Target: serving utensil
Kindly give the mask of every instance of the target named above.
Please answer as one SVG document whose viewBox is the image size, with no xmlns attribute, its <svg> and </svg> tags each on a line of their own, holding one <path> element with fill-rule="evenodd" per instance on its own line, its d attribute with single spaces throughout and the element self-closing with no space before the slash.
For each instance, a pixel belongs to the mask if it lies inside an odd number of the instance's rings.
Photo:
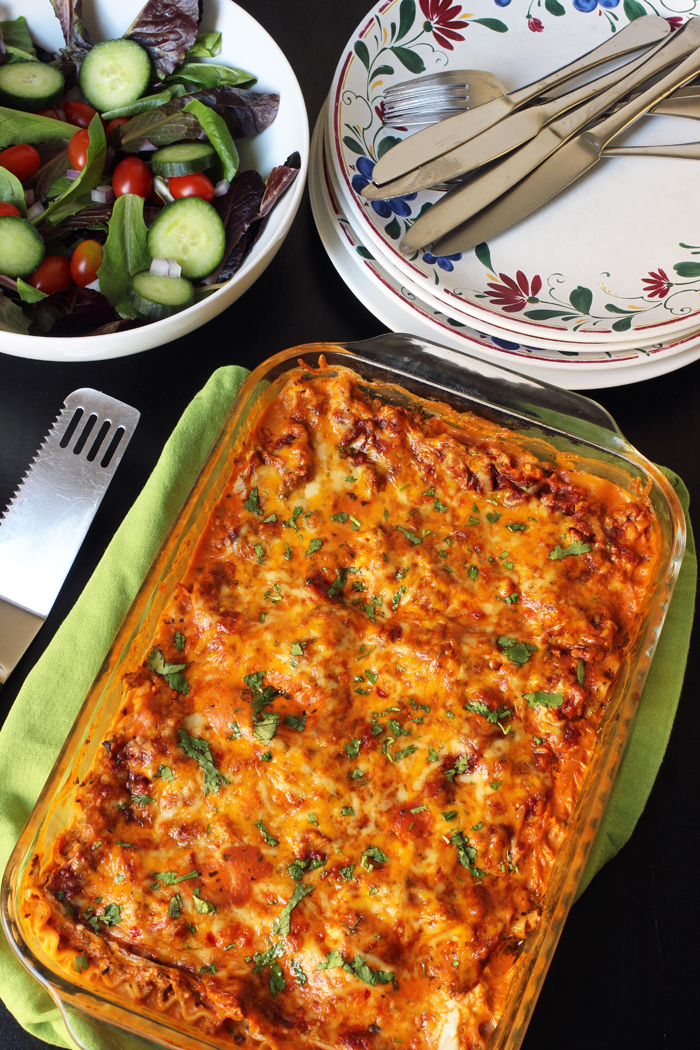
<svg viewBox="0 0 700 1050">
<path fill-rule="evenodd" d="M 601 45 L 567 65 L 531 84 L 505 95 L 497 97 L 485 104 L 420 131 L 399 143 L 381 157 L 373 169 L 373 181 L 378 185 L 391 181 L 458 146 L 486 130 L 523 105 L 567 80 L 600 64 L 628 53 L 651 45 L 665 38 L 670 31 L 669 23 L 659 16 L 650 15 L 638 18 Z"/>
<path fill-rule="evenodd" d="M 558 148 L 537 168 L 520 181 L 489 208 L 470 220 L 440 239 L 436 249 L 441 254 L 465 251 L 484 241 L 492 238 L 537 209 L 581 176 L 599 161 L 608 142 L 641 117 L 647 109 L 676 88 L 694 77 L 700 69 L 700 46 L 696 50 L 664 77 L 633 100 L 592 128 L 573 137 Z M 682 32 L 686 37 L 700 43 L 700 19 L 691 19 Z M 515 159 L 533 144 L 535 141 L 514 154 Z M 486 173 L 478 182 L 482 183 L 491 173 Z M 669 43 L 670 48 L 677 42 L 677 38 Z M 461 188 L 455 194 L 463 193 Z"/>
<path fill-rule="evenodd" d="M 536 136 L 543 128 L 557 117 L 620 82 L 649 59 L 648 54 L 553 100 L 526 108 L 513 113 L 463 145 L 448 152 L 402 177 L 380 186 L 370 183 L 362 191 L 362 196 L 370 200 L 385 199 L 404 195 L 433 187 L 437 183 L 460 177 L 515 149 Z M 666 41 L 662 41 L 652 53 L 666 47 Z"/>
<path fill-rule="evenodd" d="M 0 522 L 0 688 L 45 621 L 138 423 L 141 414 L 135 409 L 94 389 L 84 388 L 70 394 Z"/>
<path fill-rule="evenodd" d="M 401 245 L 401 250 L 409 254 L 426 244 L 439 240 L 471 219 L 521 181 L 553 154 L 554 168 L 563 145 L 584 129 L 593 119 L 604 113 L 620 99 L 671 64 L 692 52 L 681 65 L 609 117 L 610 127 L 619 127 L 602 141 L 597 159 L 608 141 L 624 127 L 643 115 L 645 111 L 692 77 L 699 66 L 696 51 L 700 42 L 700 20 L 692 19 L 670 40 L 624 79 L 567 115 L 558 119 L 542 130 L 527 144 L 474 178 L 453 190 L 440 200 L 409 229 Z M 528 215 L 539 203 L 523 212 Z M 559 191 L 553 190 L 541 203 Z"/>
</svg>

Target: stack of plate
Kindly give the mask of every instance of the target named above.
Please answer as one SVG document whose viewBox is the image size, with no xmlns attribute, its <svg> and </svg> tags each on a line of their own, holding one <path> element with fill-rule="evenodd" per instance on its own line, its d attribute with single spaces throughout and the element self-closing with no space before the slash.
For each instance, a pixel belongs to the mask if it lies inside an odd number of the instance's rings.
<svg viewBox="0 0 700 1050">
<path fill-rule="evenodd" d="M 372 205 L 359 196 L 379 156 L 411 131 L 396 129 L 383 123 L 383 93 L 387 86 L 442 69 L 483 69 L 495 74 L 509 91 L 534 80 L 604 42 L 615 29 L 627 24 L 627 14 L 611 4 L 585 12 L 549 1 L 527 17 L 503 0 L 473 0 L 468 11 L 440 0 L 384 0 L 372 9 L 353 35 L 341 57 L 327 102 L 316 126 L 310 162 L 310 187 L 315 220 L 328 254 L 348 286 L 387 327 L 420 335 L 568 388 L 587 389 L 631 383 L 679 368 L 700 357 L 700 166 L 689 160 L 647 157 L 608 158 L 531 217 L 475 250 L 440 259 L 425 249 L 407 258 L 398 249 L 404 234 L 424 208 L 441 196 L 433 190 Z M 645 117 L 614 143 L 657 144 L 700 139 L 700 124 L 683 117 Z"/>
</svg>

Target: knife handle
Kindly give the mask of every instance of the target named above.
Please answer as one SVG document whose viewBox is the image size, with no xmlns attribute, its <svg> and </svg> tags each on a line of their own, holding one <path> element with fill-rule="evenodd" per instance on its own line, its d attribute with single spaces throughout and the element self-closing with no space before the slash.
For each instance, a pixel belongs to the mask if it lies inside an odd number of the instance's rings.
<svg viewBox="0 0 700 1050">
<path fill-rule="evenodd" d="M 533 98 L 549 90 L 563 82 L 602 63 L 643 47 L 647 47 L 668 35 L 661 24 L 666 21 L 660 17 L 648 15 L 635 20 L 604 43 L 576 60 L 533 83 L 510 93 L 510 97 L 516 108 Z"/>
<path fill-rule="evenodd" d="M 582 129 L 592 120 L 604 113 L 629 93 L 670 66 L 695 51 L 700 45 L 700 18 L 693 18 L 669 40 L 654 49 L 633 72 L 570 114 L 561 118 L 550 126 L 564 140 Z M 690 79 L 692 74 L 680 80 L 676 79 L 670 89 L 664 90 L 659 87 L 673 76 L 674 71 L 668 77 L 641 93 L 610 116 L 611 123 L 621 119 L 620 130 L 631 120 L 651 107 L 681 83 Z M 623 113 L 634 111 L 636 116 L 632 118 L 620 117 Z M 605 141 L 619 132 L 611 130 L 606 136 Z M 605 125 L 605 121 L 596 126 L 596 132 Z"/>
<path fill-rule="evenodd" d="M 627 127 L 677 88 L 692 79 L 700 70 L 700 19 L 693 18 L 686 25 L 679 35 L 674 39 L 648 63 L 651 75 L 658 70 L 658 63 L 666 64 L 663 59 L 671 56 L 672 51 L 685 43 L 694 43 L 694 51 L 663 78 L 591 129 L 591 133 L 603 145 L 620 133 Z"/>
</svg>

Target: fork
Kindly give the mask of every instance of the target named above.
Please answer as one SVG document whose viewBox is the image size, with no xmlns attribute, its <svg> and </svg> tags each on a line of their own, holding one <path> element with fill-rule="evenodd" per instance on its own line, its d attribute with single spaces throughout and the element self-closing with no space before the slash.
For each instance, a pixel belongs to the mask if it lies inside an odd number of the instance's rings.
<svg viewBox="0 0 700 1050">
<path fill-rule="evenodd" d="M 387 89 L 385 93 L 384 124 L 394 127 L 434 124 L 458 113 L 489 101 L 498 95 L 506 93 L 506 89 L 494 75 L 481 70 L 462 70 L 450 75 L 459 79 L 448 82 L 443 90 L 437 84 L 430 96 L 422 95 L 413 97 L 406 91 L 401 90 L 425 78 L 406 82 Z M 700 120 L 700 85 L 694 84 L 682 88 L 661 102 L 650 112 L 660 115 L 684 116 Z M 398 101 L 387 102 L 388 95 L 399 90 Z M 434 74 L 429 79 L 435 81 L 444 74 Z"/>
</svg>

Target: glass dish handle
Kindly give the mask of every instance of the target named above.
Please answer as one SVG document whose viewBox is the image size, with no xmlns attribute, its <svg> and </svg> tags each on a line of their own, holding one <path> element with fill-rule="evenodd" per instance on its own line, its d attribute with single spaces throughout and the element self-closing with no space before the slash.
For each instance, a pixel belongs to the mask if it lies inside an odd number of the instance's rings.
<svg viewBox="0 0 700 1050">
<path fill-rule="evenodd" d="M 446 392 L 455 389 L 485 404 L 495 403 L 508 410 L 559 431 L 563 431 L 616 452 L 624 452 L 630 447 L 610 414 L 598 403 L 584 396 L 520 374 L 502 366 L 412 335 L 401 333 L 388 333 L 361 341 L 339 344 L 349 351 L 375 363 L 386 365 L 406 376 L 414 376 L 437 387 L 444 386 Z"/>
</svg>

